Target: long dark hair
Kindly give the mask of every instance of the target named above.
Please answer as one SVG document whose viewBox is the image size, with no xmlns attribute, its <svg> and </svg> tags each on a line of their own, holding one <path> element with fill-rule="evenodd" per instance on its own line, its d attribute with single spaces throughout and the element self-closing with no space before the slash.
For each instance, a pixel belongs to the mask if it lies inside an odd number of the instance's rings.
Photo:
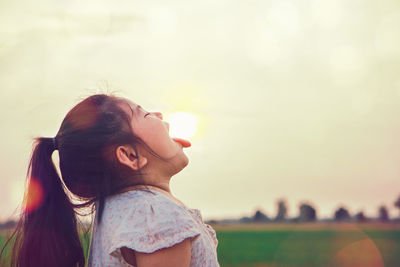
<svg viewBox="0 0 400 267">
<path fill-rule="evenodd" d="M 1 251 L 0 256 L 11 239 L 15 237 L 11 258 L 11 267 L 17 267 L 38 266 L 45 267 L 63 266 L 67 267 L 74 266 L 85 267 L 85 259 L 77 227 L 78 222 L 75 211 L 79 208 L 92 207 L 93 203 L 98 202 L 97 210 L 99 223 L 100 223 L 106 197 L 117 193 L 126 186 L 132 185 L 132 175 L 140 175 L 122 167 L 118 162 L 114 151 L 117 146 L 130 144 L 137 153 L 136 144 L 141 143 L 140 139 L 133 134 L 131 126 L 131 117 L 120 106 L 127 103 L 121 98 L 101 94 L 91 96 L 83 100 L 67 113 L 55 138 L 36 138 L 28 169 L 27 178 L 28 185 L 26 191 L 21 216 L 16 228 Z M 62 180 L 59 176 L 51 157 L 56 148 L 59 152 L 60 166 Z M 71 194 L 81 200 L 79 204 L 73 203 L 67 194 Z"/>
</svg>

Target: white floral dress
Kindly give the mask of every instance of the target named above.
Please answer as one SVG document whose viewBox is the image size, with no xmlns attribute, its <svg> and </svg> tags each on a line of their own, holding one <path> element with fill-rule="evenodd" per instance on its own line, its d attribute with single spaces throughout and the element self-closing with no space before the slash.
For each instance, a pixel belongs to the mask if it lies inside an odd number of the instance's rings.
<svg viewBox="0 0 400 267">
<path fill-rule="evenodd" d="M 191 209 L 179 204 L 162 193 L 152 189 L 138 189 L 108 197 L 105 202 L 104 210 L 100 224 L 97 223 L 97 213 L 94 219 L 92 233 L 92 238 L 90 246 L 88 267 L 107 267 L 132 266 L 123 259 L 120 248 L 126 247 L 139 252 L 150 253 L 161 249 L 170 247 L 188 238 L 192 238 L 191 245 L 191 258 L 190 267 L 219 267 L 216 250 L 218 242 L 214 229 L 209 225 L 203 222 L 199 209 Z"/>
</svg>

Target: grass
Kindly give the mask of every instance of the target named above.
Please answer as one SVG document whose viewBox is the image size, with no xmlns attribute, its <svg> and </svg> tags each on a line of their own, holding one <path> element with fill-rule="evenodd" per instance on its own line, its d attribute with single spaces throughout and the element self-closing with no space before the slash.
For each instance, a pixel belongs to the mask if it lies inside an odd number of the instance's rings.
<svg viewBox="0 0 400 267">
<path fill-rule="evenodd" d="M 236 228 L 229 227 L 215 227 L 219 241 L 218 255 L 221 266 L 338 266 L 400 266 L 400 229 L 396 227 L 388 227 L 384 225 L 360 226 L 341 224 L 322 227 L 318 225 L 272 225 L 263 226 L 257 225 L 245 228 L 241 226 Z"/>
<path fill-rule="evenodd" d="M 367 224 L 363 225 L 345 224 L 324 225 L 320 224 L 306 224 L 302 225 L 290 224 L 270 224 L 266 225 L 251 225 L 243 226 L 219 225 L 213 226 L 216 230 L 219 243 L 217 248 L 220 267 L 240 267 L 305 266 L 309 267 L 316 266 L 372 266 L 376 267 L 383 266 L 400 266 L 400 226 L 384 224 Z M 4 243 L 4 233 L 0 238 L 0 244 Z"/>
</svg>

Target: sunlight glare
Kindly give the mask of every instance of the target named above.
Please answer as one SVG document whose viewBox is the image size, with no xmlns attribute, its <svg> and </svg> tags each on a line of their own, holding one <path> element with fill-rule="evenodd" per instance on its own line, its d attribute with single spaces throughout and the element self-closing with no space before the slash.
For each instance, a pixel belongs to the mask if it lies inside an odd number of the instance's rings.
<svg viewBox="0 0 400 267">
<path fill-rule="evenodd" d="M 196 133 L 198 126 L 198 117 L 193 114 L 185 112 L 173 112 L 175 113 L 168 114 L 166 118 L 166 119 L 170 124 L 170 135 L 173 137 L 177 137 L 187 139 L 193 137 Z"/>
</svg>

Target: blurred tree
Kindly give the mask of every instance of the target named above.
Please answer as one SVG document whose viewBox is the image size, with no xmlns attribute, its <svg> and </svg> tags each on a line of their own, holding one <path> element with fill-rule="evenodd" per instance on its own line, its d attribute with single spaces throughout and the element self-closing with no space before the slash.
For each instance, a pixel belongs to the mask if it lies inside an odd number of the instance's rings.
<svg viewBox="0 0 400 267">
<path fill-rule="evenodd" d="M 382 206 L 379 207 L 379 215 L 378 219 L 383 222 L 387 222 L 389 219 L 388 211 L 386 207 L 382 205 Z"/>
<path fill-rule="evenodd" d="M 397 207 L 399 210 L 400 212 L 400 195 L 398 198 L 394 203 L 395 207 Z"/>
<path fill-rule="evenodd" d="M 264 213 L 259 210 L 257 210 L 254 215 L 253 217 L 253 221 L 256 222 L 265 222 L 269 221 L 269 218 Z"/>
<path fill-rule="evenodd" d="M 316 211 L 311 205 L 306 203 L 302 203 L 300 206 L 299 222 L 300 221 L 307 222 L 316 220 Z"/>
<path fill-rule="evenodd" d="M 205 221 L 206 224 L 214 224 L 214 225 L 219 223 L 217 220 L 213 219 L 211 220 Z"/>
<path fill-rule="evenodd" d="M 277 214 L 275 218 L 275 221 L 284 221 L 286 219 L 287 215 L 287 205 L 285 200 L 283 199 L 279 199 L 277 203 L 277 207 L 278 209 Z"/>
<path fill-rule="evenodd" d="M 253 219 L 249 217 L 245 217 L 247 216 L 240 218 L 239 221 L 241 223 L 249 223 L 253 221 Z"/>
<path fill-rule="evenodd" d="M 6 221 L 6 222 L 2 224 L 0 222 L 0 229 L 10 230 L 11 229 L 15 228 L 15 227 L 17 224 L 17 222 L 13 220 L 10 220 Z"/>
<path fill-rule="evenodd" d="M 363 212 L 364 211 L 359 211 L 361 212 L 358 212 L 355 216 L 356 221 L 359 222 L 366 222 L 367 220 Z"/>
<path fill-rule="evenodd" d="M 349 213 L 348 210 L 343 207 L 340 207 L 335 211 L 334 218 L 335 221 L 349 221 L 351 218 Z"/>
</svg>

